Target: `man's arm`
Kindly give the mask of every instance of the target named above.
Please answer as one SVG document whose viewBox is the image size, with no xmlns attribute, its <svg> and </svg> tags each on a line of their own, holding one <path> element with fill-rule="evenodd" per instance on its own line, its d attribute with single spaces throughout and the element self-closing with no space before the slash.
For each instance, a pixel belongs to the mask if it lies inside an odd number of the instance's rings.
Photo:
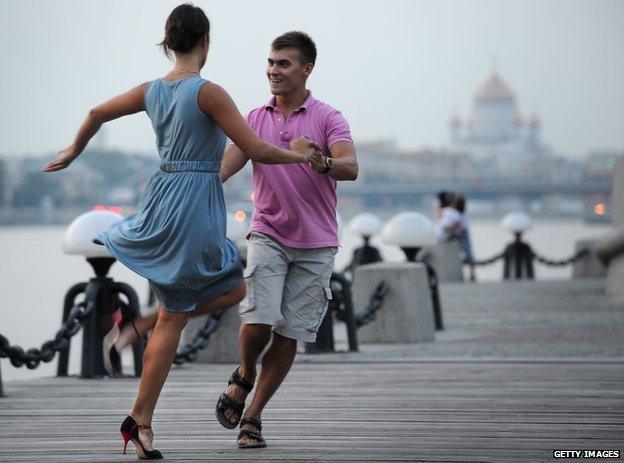
<svg viewBox="0 0 624 463">
<path fill-rule="evenodd" d="M 324 175 L 328 175 L 334 179 L 339 181 L 344 180 L 356 180 L 358 175 L 358 166 L 355 149 L 352 143 L 344 141 L 340 141 L 333 144 L 330 148 L 331 157 L 333 161 L 333 167 Z M 323 156 L 318 163 L 311 165 L 319 174 L 328 168 L 327 157 Z"/>
<path fill-rule="evenodd" d="M 249 158 L 233 143 L 228 145 L 225 151 L 221 165 L 220 176 L 222 182 L 226 182 L 231 177 L 241 170 L 246 164 Z"/>
</svg>

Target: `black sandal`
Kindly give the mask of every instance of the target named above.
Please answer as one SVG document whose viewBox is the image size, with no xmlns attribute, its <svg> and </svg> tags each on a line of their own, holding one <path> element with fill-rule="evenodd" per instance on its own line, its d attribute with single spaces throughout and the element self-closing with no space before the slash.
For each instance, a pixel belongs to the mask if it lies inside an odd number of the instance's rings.
<svg viewBox="0 0 624 463">
<path fill-rule="evenodd" d="M 256 443 L 248 444 L 237 444 L 239 449 L 258 448 L 264 448 L 268 446 L 261 434 L 262 426 L 261 421 L 251 418 L 244 418 L 240 421 L 240 425 L 243 426 L 249 424 L 255 427 L 257 431 L 246 430 L 242 430 L 239 432 L 237 440 L 239 440 L 244 437 L 249 437 L 256 440 Z"/>
<path fill-rule="evenodd" d="M 220 395 L 217 403 L 215 411 L 217 419 L 221 425 L 228 429 L 234 429 L 240 421 L 244 410 L 245 403 L 238 402 L 231 398 L 225 392 Z M 242 378 L 238 372 L 240 368 L 237 368 L 228 380 L 228 386 L 234 383 L 235 384 L 243 389 L 249 394 L 253 388 L 253 384 Z M 225 415 L 225 413 L 228 408 L 238 412 L 238 418 L 235 423 L 230 422 Z"/>
</svg>

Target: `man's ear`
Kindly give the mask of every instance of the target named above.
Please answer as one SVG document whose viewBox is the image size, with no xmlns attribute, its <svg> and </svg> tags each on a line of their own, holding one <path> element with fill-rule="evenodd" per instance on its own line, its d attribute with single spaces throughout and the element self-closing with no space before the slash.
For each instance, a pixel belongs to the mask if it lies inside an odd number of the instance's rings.
<svg viewBox="0 0 624 463">
<path fill-rule="evenodd" d="M 315 64 L 309 63 L 304 66 L 304 72 L 306 76 L 309 76 L 313 70 Z"/>
</svg>

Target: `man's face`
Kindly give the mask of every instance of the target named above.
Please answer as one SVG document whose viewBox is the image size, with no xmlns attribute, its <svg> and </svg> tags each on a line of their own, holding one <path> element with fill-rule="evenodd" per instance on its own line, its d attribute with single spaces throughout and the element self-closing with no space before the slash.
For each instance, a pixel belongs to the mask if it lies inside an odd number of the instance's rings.
<svg viewBox="0 0 624 463">
<path fill-rule="evenodd" d="M 299 54 L 297 50 L 292 48 L 287 48 L 280 50 L 272 50 L 268 59 L 267 71 L 267 75 L 270 85 L 270 90 L 273 95 L 287 95 L 305 87 L 305 83 L 313 68 L 312 64 L 301 64 Z"/>
</svg>

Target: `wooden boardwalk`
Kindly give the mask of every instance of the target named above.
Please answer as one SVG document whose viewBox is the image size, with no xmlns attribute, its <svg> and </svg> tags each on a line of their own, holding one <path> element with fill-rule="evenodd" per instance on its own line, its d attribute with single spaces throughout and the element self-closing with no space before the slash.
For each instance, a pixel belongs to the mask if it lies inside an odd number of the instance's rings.
<svg viewBox="0 0 624 463">
<path fill-rule="evenodd" d="M 227 365 L 193 365 L 174 369 L 166 385 L 155 418 L 156 445 L 171 462 L 213 461 L 320 462 L 384 462 L 393 461 L 438 462 L 452 461 L 527 462 L 553 461 L 552 449 L 624 449 L 624 364 L 615 362 L 430 362 L 406 361 L 393 363 L 297 363 L 263 416 L 268 449 L 239 450 L 234 447 L 235 432 L 222 428 L 214 418 L 213 406 L 233 366 Z M 131 404 L 137 385 L 136 379 L 82 380 L 75 378 L 51 378 L 5 384 L 7 397 L 0 399 L 0 462 L 113 462 L 134 461 L 134 453 L 122 456 L 118 427 Z"/>
</svg>

